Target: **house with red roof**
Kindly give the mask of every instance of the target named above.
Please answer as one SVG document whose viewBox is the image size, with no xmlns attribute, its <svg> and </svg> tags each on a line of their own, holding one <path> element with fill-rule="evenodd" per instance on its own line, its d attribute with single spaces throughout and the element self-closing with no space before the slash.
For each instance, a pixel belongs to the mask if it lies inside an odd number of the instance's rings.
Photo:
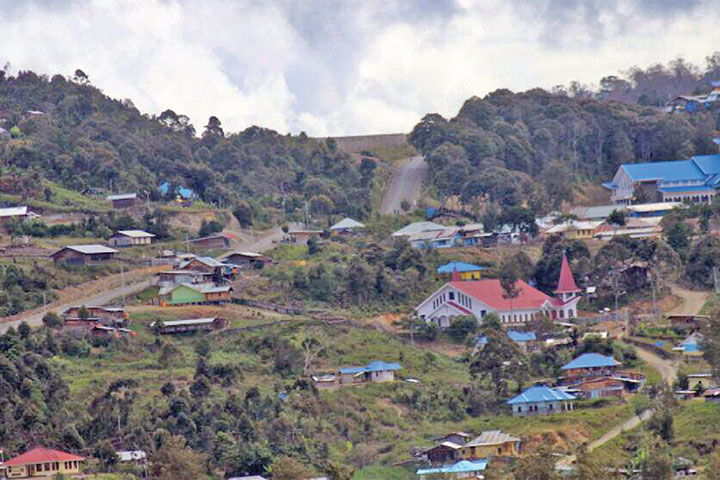
<svg viewBox="0 0 720 480">
<path fill-rule="evenodd" d="M 526 324 L 541 315 L 554 319 L 571 319 L 576 317 L 580 290 L 575 281 L 567 257 L 563 255 L 558 284 L 553 297 L 533 287 L 521 279 L 515 283 L 516 296 L 510 298 L 502 287 L 499 279 L 487 279 L 471 281 L 463 281 L 455 271 L 451 280 L 431 295 L 415 309 L 416 315 L 427 322 L 432 322 L 443 328 L 448 327 L 457 316 L 474 316 L 479 322 L 489 313 L 494 312 L 500 317 L 502 325 L 515 325 Z"/>
<path fill-rule="evenodd" d="M 5 470 L 5 476 L 9 479 L 17 479 L 45 477 L 54 477 L 60 474 L 68 475 L 79 474 L 81 465 L 85 458 L 80 456 L 61 451 L 40 447 L 36 447 L 20 455 L 9 460 L 2 465 Z"/>
</svg>

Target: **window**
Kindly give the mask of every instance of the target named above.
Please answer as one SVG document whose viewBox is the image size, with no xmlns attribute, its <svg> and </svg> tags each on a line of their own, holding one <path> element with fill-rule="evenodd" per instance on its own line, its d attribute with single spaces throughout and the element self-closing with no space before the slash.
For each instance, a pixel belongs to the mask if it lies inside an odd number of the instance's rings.
<svg viewBox="0 0 720 480">
<path fill-rule="evenodd" d="M 522 407 L 520 406 L 518 406 L 517 411 L 519 413 L 523 412 L 522 411 Z"/>
<path fill-rule="evenodd" d="M 487 311 L 485 310 L 481 310 L 480 315 L 481 319 L 482 318 L 487 314 Z"/>
<path fill-rule="evenodd" d="M 455 300 L 455 296 L 454 292 L 449 292 L 448 295 L 449 300 Z"/>
</svg>

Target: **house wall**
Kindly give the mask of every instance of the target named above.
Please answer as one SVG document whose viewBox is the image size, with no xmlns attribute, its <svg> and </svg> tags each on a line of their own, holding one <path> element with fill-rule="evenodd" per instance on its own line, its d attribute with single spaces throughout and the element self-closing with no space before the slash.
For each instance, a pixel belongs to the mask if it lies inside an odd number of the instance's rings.
<svg viewBox="0 0 720 480">
<path fill-rule="evenodd" d="M 114 209 L 119 209 L 131 207 L 135 205 L 135 203 L 136 199 L 132 198 L 134 199 L 126 199 L 112 200 L 112 205 Z"/>
<path fill-rule="evenodd" d="M 519 452 L 516 446 L 517 442 L 506 442 L 501 444 L 471 447 L 462 447 L 460 453 L 460 458 L 470 460 L 482 459 L 494 456 L 518 456 Z"/>
<path fill-rule="evenodd" d="M 471 271 L 458 273 L 461 279 L 466 281 L 471 280 L 477 280 L 481 279 L 482 275 L 482 271 L 479 270 L 475 271 Z"/>
<path fill-rule="evenodd" d="M 54 462 L 16 466 L 7 467 L 6 475 L 9 479 L 24 478 L 53 477 L 59 474 L 76 474 L 80 473 L 80 462 L 74 461 L 69 462 Z"/>
<path fill-rule="evenodd" d="M 222 237 L 199 240 L 190 241 L 195 246 L 202 248 L 211 249 L 219 248 L 221 249 L 229 247 L 229 239 Z"/>
<path fill-rule="evenodd" d="M 379 371 L 371 372 L 371 382 L 390 382 L 394 381 L 394 371 L 391 370 L 387 371 Z"/>
<path fill-rule="evenodd" d="M 223 302 L 231 300 L 230 292 L 215 292 L 211 293 L 205 293 L 205 300 L 211 302 Z"/>
<path fill-rule="evenodd" d="M 110 238 L 108 243 L 114 247 L 127 247 L 132 246 L 132 238 L 121 235 L 117 235 Z"/>
<path fill-rule="evenodd" d="M 512 412 L 513 416 L 531 416 L 552 414 L 565 411 L 565 402 L 554 401 L 556 402 L 540 402 L 512 405 Z M 572 403 L 568 400 L 568 410 L 572 410 Z"/>
</svg>

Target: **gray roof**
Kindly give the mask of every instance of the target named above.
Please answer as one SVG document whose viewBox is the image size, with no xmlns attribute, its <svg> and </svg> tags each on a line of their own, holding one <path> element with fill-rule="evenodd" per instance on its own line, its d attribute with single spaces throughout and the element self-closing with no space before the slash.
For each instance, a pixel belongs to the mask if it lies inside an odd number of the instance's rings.
<svg viewBox="0 0 720 480">
<path fill-rule="evenodd" d="M 167 327 L 176 326 L 201 325 L 205 324 L 209 324 L 216 320 L 217 317 L 210 317 L 206 318 L 186 319 L 177 320 L 163 321 L 162 320 L 162 324 Z M 157 322 L 152 322 L 149 327 L 154 327 Z"/>
<path fill-rule="evenodd" d="M 499 430 L 483 431 L 481 435 L 472 440 L 465 445 L 466 447 L 494 445 L 510 442 L 516 442 L 521 440 L 521 439 L 510 435 Z"/>
<path fill-rule="evenodd" d="M 121 230 L 116 233 L 116 235 L 120 235 L 133 238 L 155 237 L 155 235 L 151 233 L 141 230 L 134 229 L 136 230 Z"/>
<path fill-rule="evenodd" d="M 359 228 L 358 229 L 366 227 L 365 225 L 353 219 L 347 217 L 330 227 L 330 230 Z"/>
<path fill-rule="evenodd" d="M 123 194 L 109 195 L 106 199 L 112 201 L 115 200 L 133 199 L 137 198 L 137 193 L 126 193 L 128 194 Z"/>
<path fill-rule="evenodd" d="M 118 250 L 102 245 L 96 244 L 91 244 L 87 245 L 68 245 L 62 249 L 68 249 L 84 254 L 92 255 L 93 254 L 111 254 L 118 253 Z"/>
<path fill-rule="evenodd" d="M 446 227 L 437 223 L 424 221 L 425 222 L 418 222 L 412 223 L 398 230 L 391 235 L 395 237 L 411 235 L 420 232 L 444 230 Z"/>
<path fill-rule="evenodd" d="M 621 205 L 600 205 L 598 206 L 582 206 L 571 209 L 570 213 L 581 219 L 603 219 L 608 217 L 612 211 L 617 210 L 621 211 L 626 209 Z"/>
</svg>

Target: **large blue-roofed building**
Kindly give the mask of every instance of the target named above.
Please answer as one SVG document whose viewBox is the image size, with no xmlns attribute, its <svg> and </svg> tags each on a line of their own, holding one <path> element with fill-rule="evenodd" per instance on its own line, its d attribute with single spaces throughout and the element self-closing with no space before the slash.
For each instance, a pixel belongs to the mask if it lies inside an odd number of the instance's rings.
<svg viewBox="0 0 720 480">
<path fill-rule="evenodd" d="M 709 155 L 696 155 L 687 160 L 628 164 L 624 164 L 619 167 L 612 181 L 602 184 L 611 190 L 611 199 L 614 204 L 623 205 L 631 205 L 638 189 L 643 191 L 648 202 L 709 202 L 717 193 L 717 189 L 720 185 L 720 153 Z"/>
<path fill-rule="evenodd" d="M 469 478 L 476 478 L 479 476 L 479 472 L 486 470 L 488 463 L 488 461 L 484 459 L 471 461 L 467 460 L 462 460 L 454 464 L 439 467 L 422 469 L 417 470 L 416 474 L 424 479 L 426 475 L 444 475 L 443 478 L 447 478 L 445 476 L 456 479 Z"/>
<path fill-rule="evenodd" d="M 513 416 L 524 416 L 552 414 L 561 412 L 573 410 L 573 403 L 576 399 L 576 397 L 557 388 L 552 388 L 542 385 L 537 385 L 527 389 L 520 394 L 514 397 L 506 402 L 512 409 Z"/>
</svg>

